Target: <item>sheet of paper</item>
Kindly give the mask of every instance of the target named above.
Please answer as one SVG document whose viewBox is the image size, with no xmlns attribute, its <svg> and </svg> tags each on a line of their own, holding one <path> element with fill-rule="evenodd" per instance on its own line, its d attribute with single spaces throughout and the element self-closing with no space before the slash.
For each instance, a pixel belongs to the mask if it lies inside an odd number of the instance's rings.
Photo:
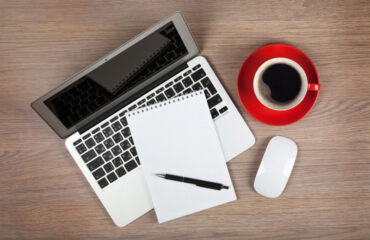
<svg viewBox="0 0 370 240">
<path fill-rule="evenodd" d="M 127 118 L 132 135 L 144 173 L 159 223 L 161 223 L 212 207 L 235 200 L 236 196 L 216 130 L 203 91 L 193 93 L 129 113 Z M 200 187 L 190 184 L 168 180 L 155 176 L 159 173 L 166 173 L 220 183 L 229 186 L 229 190 L 215 190 Z"/>
</svg>

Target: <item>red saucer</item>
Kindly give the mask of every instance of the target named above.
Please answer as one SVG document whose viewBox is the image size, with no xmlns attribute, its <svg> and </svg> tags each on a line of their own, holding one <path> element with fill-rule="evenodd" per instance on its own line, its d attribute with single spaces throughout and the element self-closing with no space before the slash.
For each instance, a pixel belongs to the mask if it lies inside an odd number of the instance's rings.
<svg viewBox="0 0 370 240">
<path fill-rule="evenodd" d="M 294 47 L 282 44 L 271 44 L 261 48 L 252 53 L 244 62 L 240 70 L 238 77 L 238 91 L 239 97 L 245 109 L 252 117 L 261 122 L 270 125 L 279 126 L 291 124 L 301 119 L 309 112 L 316 102 L 318 95 L 318 91 L 308 91 L 305 97 L 301 103 L 295 107 L 291 109 L 283 111 L 272 110 L 272 109 L 266 107 L 259 102 L 253 90 L 253 80 L 255 73 L 261 64 L 270 59 L 278 57 L 284 57 L 295 61 L 302 67 L 306 74 L 309 83 L 319 83 L 318 73 L 313 63 L 306 54 Z"/>
</svg>

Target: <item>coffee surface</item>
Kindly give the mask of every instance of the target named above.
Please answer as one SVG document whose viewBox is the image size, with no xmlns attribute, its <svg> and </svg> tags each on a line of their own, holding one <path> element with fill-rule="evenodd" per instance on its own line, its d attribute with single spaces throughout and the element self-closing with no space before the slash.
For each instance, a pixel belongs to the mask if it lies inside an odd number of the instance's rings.
<svg viewBox="0 0 370 240">
<path fill-rule="evenodd" d="M 288 102 L 296 98 L 300 91 L 301 87 L 301 81 L 299 73 L 292 67 L 286 64 L 279 63 L 272 65 L 265 70 L 262 77 L 263 81 L 271 90 L 270 97 L 274 100 L 278 102 Z"/>
</svg>

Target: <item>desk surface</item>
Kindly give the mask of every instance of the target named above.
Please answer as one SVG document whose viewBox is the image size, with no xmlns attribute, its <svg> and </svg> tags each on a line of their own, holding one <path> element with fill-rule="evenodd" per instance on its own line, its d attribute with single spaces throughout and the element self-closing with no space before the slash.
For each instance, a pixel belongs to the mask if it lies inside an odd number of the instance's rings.
<svg viewBox="0 0 370 240">
<path fill-rule="evenodd" d="M 370 44 L 370 1 L 239 1 L 225 2 L 192 0 L 184 1 L 116 1 L 109 3 L 105 1 L 5 1 L 0 1 L 0 209 L 0 239 L 247 239 L 368 239 L 370 235 Z M 228 164 L 238 197 L 237 201 L 170 222 L 158 225 L 153 210 L 123 229 L 115 227 L 64 146 L 64 142 L 30 109 L 30 102 L 58 85 L 65 79 L 175 10 L 182 10 L 201 49 L 201 54 L 207 57 L 257 139 L 255 146 L 234 159 Z M 291 44 L 307 53 L 317 66 L 322 85 L 322 89 L 315 107 L 304 119 L 290 126 L 274 127 L 261 124 L 246 113 L 238 100 L 236 81 L 239 68 L 246 57 L 262 45 L 277 42 Z M 299 155 L 286 191 L 280 198 L 272 200 L 261 197 L 253 191 L 252 183 L 268 140 L 275 134 L 293 138 L 299 144 Z"/>
</svg>

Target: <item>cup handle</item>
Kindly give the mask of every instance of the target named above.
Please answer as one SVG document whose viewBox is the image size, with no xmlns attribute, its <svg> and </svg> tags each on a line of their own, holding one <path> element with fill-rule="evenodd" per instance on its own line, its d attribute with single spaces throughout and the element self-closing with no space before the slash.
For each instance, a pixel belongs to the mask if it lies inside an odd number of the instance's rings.
<svg viewBox="0 0 370 240">
<path fill-rule="evenodd" d="M 321 89 L 321 85 L 317 83 L 309 83 L 308 86 L 308 90 L 311 91 L 319 91 Z"/>
</svg>

